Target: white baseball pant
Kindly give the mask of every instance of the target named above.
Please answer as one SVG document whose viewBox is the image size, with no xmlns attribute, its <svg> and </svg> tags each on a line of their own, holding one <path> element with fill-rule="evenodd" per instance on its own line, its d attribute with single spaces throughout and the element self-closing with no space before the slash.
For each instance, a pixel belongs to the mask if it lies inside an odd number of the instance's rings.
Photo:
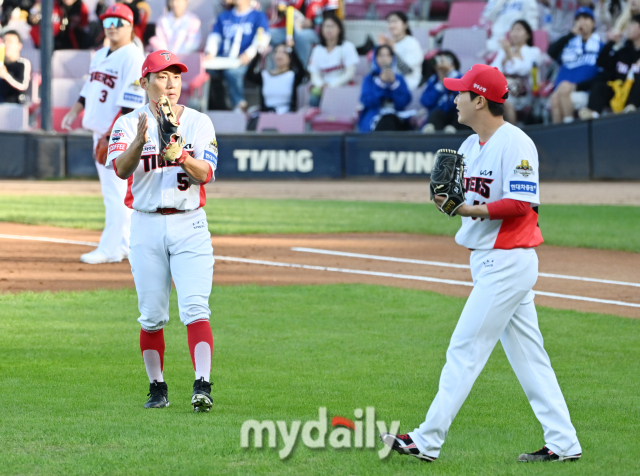
<svg viewBox="0 0 640 476">
<path fill-rule="evenodd" d="M 160 330 L 169 322 L 169 301 L 172 277 L 177 290 L 180 321 L 186 325 L 198 320 L 209 319 L 210 313 L 208 300 L 211 292 L 214 260 L 212 244 L 204 209 L 199 209 L 181 214 L 165 215 L 135 211 L 132 216 L 131 235 L 131 246 L 129 258 L 138 296 L 140 316 L 138 320 L 143 328 L 148 331 Z"/>
<path fill-rule="evenodd" d="M 129 255 L 130 226 L 132 210 L 123 204 L 127 190 L 127 181 L 118 178 L 114 171 L 106 168 L 105 166 L 95 162 L 100 180 L 105 210 L 105 225 L 97 248 L 110 258 L 118 258 Z M 94 150 L 98 140 L 101 136 L 94 133 Z"/>
<path fill-rule="evenodd" d="M 546 447 L 561 456 L 581 453 L 581 448 L 571 421 L 568 409 L 543 344 L 543 339 L 539 329 L 532 288 L 538 278 L 538 258 L 534 249 L 515 249 L 511 250 L 476 250 L 471 253 L 471 269 L 474 287 L 453 333 L 440 379 L 438 392 L 429 409 L 424 422 L 409 435 L 421 452 L 433 457 L 438 457 L 451 424 L 468 395 L 476 379 L 482 370 L 499 339 L 536 416 L 543 426 Z"/>
</svg>

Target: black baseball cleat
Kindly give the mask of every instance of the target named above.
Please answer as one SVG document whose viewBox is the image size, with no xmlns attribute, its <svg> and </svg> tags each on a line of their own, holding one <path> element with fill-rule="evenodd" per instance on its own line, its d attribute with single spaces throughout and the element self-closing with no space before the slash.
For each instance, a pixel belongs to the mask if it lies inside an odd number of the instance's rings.
<svg viewBox="0 0 640 476">
<path fill-rule="evenodd" d="M 168 388 L 166 382 L 159 382 L 155 381 L 150 384 L 150 389 L 148 395 L 149 398 L 143 407 L 148 408 L 161 408 L 168 407 L 170 403 L 168 399 Z"/>
<path fill-rule="evenodd" d="M 389 433 L 385 433 L 380 435 L 382 442 L 394 450 L 403 455 L 411 455 L 425 462 L 434 462 L 437 458 L 429 456 L 421 452 L 417 447 L 408 434 L 398 435 L 394 435 Z"/>
<path fill-rule="evenodd" d="M 213 404 L 211 396 L 211 383 L 206 382 L 203 377 L 198 380 L 195 380 L 193 387 L 193 393 L 191 403 L 195 412 L 209 412 Z"/>
<path fill-rule="evenodd" d="M 521 454 L 518 459 L 519 462 L 525 462 L 564 461 L 575 461 L 580 460 L 581 454 L 562 456 L 556 454 L 545 446 L 537 451 L 533 453 L 527 454 Z"/>
</svg>

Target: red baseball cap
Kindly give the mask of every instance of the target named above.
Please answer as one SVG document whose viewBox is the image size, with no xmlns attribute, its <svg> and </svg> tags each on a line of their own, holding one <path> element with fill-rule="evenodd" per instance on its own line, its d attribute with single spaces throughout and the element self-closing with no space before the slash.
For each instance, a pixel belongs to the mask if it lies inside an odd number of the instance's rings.
<svg viewBox="0 0 640 476">
<path fill-rule="evenodd" d="M 451 91 L 472 91 L 480 96 L 482 96 L 491 101 L 498 103 L 504 103 L 506 94 L 508 91 L 508 86 L 506 78 L 497 68 L 482 64 L 476 64 L 459 79 L 449 78 L 445 78 L 443 81 L 444 86 Z"/>
<path fill-rule="evenodd" d="M 141 77 L 145 76 L 149 73 L 155 73 L 164 70 L 173 65 L 178 66 L 183 74 L 188 71 L 188 67 L 179 61 L 176 55 L 166 50 L 158 50 L 148 55 L 143 64 Z"/>
<path fill-rule="evenodd" d="M 103 20 L 107 18 L 112 17 L 120 18 L 127 21 L 132 25 L 134 24 L 134 17 L 131 8 L 124 4 L 117 3 L 107 9 L 99 18 Z"/>
</svg>

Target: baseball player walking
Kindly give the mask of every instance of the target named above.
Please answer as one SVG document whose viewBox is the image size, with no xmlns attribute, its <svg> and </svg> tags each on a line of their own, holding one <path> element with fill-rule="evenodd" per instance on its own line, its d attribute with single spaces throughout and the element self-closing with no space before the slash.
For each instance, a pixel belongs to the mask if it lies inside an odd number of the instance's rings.
<svg viewBox="0 0 640 476">
<path fill-rule="evenodd" d="M 497 69 L 484 65 L 476 65 L 460 79 L 444 79 L 444 87 L 459 93 L 455 100 L 460 123 L 470 126 L 475 132 L 461 145 L 459 153 L 465 155 L 464 185 L 467 192 L 465 202 L 456 211 L 462 218 L 462 225 L 456 236 L 456 242 L 472 250 L 470 261 L 474 287 L 453 333 L 440 379 L 438 392 L 431 404 L 424 422 L 412 432 L 404 435 L 381 434 L 382 441 L 398 452 L 430 462 L 438 457 L 449 428 L 499 339 L 536 416 L 542 425 L 546 444 L 540 451 L 519 455 L 518 462 L 579 460 L 582 452 L 564 398 L 544 347 L 538 324 L 532 288 L 538 277 L 538 259 L 534 248 L 543 242 L 538 222 L 539 189 L 537 152 L 534 143 L 523 131 L 503 120 L 504 102 L 508 95 L 507 80 Z M 435 201 L 441 205 L 445 198 L 436 196 Z"/>
<path fill-rule="evenodd" d="M 139 301 L 140 345 L 150 384 L 149 398 L 144 408 L 161 408 L 169 405 L 167 385 L 163 377 L 164 352 L 165 346 L 163 330 L 169 319 L 169 300 L 172 278 L 177 290 L 180 320 L 187 326 L 189 348 L 196 376 L 191 403 L 195 411 L 208 411 L 212 407 L 210 376 L 213 341 L 209 320 L 210 312 L 208 302 L 211 290 L 214 259 L 204 206 L 206 201 L 204 185 L 212 179 L 217 163 L 217 146 L 213 124 L 207 116 L 194 110 L 177 104 L 181 89 L 181 73 L 187 72 L 187 67 L 179 62 L 174 54 L 162 49 L 150 54 L 143 63 L 140 84 L 147 93 L 151 103 L 117 119 L 110 141 L 106 167 L 127 185 L 125 204 L 132 209 L 130 261 Z"/>
<path fill-rule="evenodd" d="M 145 101 L 144 93 L 138 82 L 138 75 L 145 57 L 133 41 L 133 13 L 128 6 L 118 3 L 109 8 L 100 18 L 110 45 L 97 51 L 91 61 L 89 76 L 81 91 L 79 100 L 63 118 L 62 127 L 70 130 L 72 124 L 79 113 L 84 109 L 84 114 L 82 124 L 84 128 L 92 131 L 97 171 L 100 179 L 105 209 L 105 226 L 97 249 L 82 255 L 80 260 L 85 263 L 96 264 L 122 261 L 129 254 L 129 242 L 131 210 L 124 205 L 125 196 L 127 189 L 126 184 L 105 168 L 106 153 L 110 132 L 117 117 L 143 105 Z"/>
</svg>

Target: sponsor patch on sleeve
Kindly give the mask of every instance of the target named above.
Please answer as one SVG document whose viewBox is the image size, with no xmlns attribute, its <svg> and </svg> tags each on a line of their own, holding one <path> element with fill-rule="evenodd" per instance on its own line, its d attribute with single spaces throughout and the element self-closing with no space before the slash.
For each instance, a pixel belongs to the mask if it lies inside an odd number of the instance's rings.
<svg viewBox="0 0 640 476">
<path fill-rule="evenodd" d="M 109 144 L 108 151 L 109 154 L 115 151 L 124 151 L 128 148 L 126 143 L 115 143 L 110 145 Z"/>
<path fill-rule="evenodd" d="M 205 150 L 204 153 L 204 160 L 205 160 L 209 162 L 215 167 L 217 167 L 217 156 L 209 150 Z"/>
<path fill-rule="evenodd" d="M 510 192 L 522 192 L 536 194 L 537 190 L 537 184 L 529 182 L 521 181 L 510 181 Z"/>
<path fill-rule="evenodd" d="M 138 103 L 142 104 L 144 101 L 144 97 L 140 95 L 129 93 L 125 93 L 124 96 L 124 100 Z"/>
</svg>

